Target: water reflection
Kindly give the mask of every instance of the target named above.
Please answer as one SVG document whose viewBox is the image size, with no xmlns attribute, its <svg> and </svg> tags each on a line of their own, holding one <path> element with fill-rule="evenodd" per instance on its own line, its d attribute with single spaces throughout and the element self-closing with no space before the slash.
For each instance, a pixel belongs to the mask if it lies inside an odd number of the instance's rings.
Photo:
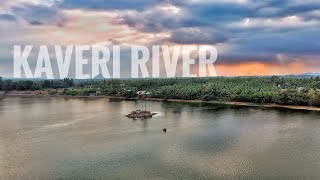
<svg viewBox="0 0 320 180">
<path fill-rule="evenodd" d="M 136 109 L 141 109 L 144 103 L 137 101 L 127 101 L 102 98 L 18 98 L 0 98 L 0 175 L 0 179 L 148 179 L 294 179 L 320 179 L 320 155 L 320 123 L 318 119 L 319 113 L 314 112 L 285 110 L 250 107 L 237 107 L 221 105 L 189 104 L 162 102 L 148 102 L 148 110 L 160 113 L 151 119 L 137 120 L 128 119 L 124 115 Z M 165 135 L 162 131 L 163 127 L 169 129 Z"/>
</svg>

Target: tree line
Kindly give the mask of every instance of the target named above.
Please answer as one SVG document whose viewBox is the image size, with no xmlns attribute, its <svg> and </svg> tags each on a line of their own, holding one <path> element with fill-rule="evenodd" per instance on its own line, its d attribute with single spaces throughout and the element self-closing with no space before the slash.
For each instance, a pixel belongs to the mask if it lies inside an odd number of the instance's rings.
<svg viewBox="0 0 320 180">
<path fill-rule="evenodd" d="M 130 98 L 137 98 L 137 91 L 147 91 L 151 92 L 150 98 L 193 100 L 216 101 L 232 101 L 258 103 L 274 103 L 284 105 L 316 106 L 320 107 L 320 77 L 303 78 L 283 77 L 273 76 L 271 77 L 226 77 L 204 78 L 178 78 L 156 79 L 121 79 L 99 80 L 74 80 L 70 79 L 56 80 L 3 80 L 0 77 L 0 87 L 2 91 L 21 90 L 28 90 L 32 91 L 37 90 L 47 90 L 56 94 L 60 88 L 62 95 L 87 95 L 99 91 L 101 95 L 116 96 Z"/>
<path fill-rule="evenodd" d="M 31 91 L 48 89 L 52 89 L 67 88 L 74 87 L 75 83 L 74 84 L 74 80 L 66 78 L 67 79 L 59 80 L 18 80 L 8 79 L 4 80 L 1 76 L 0 78 L 0 90 L 3 91 L 13 91 L 11 90 L 25 91 L 29 90 Z"/>
</svg>

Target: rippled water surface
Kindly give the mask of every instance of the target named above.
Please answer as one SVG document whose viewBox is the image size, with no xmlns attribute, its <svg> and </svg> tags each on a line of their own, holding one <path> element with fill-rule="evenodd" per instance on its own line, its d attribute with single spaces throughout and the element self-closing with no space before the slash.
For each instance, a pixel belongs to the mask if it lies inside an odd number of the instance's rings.
<svg viewBox="0 0 320 180">
<path fill-rule="evenodd" d="M 146 120 L 134 120 L 128 119 L 123 115 L 133 110 L 143 108 L 143 102 L 88 98 L 35 98 L 12 97 L 0 99 L 0 179 L 173 179 L 301 179 L 320 179 L 320 114 L 315 112 L 239 107 L 206 106 L 174 103 L 148 102 L 148 109 L 159 113 L 156 117 Z M 163 128 L 169 129 L 166 134 L 162 133 Z"/>
</svg>

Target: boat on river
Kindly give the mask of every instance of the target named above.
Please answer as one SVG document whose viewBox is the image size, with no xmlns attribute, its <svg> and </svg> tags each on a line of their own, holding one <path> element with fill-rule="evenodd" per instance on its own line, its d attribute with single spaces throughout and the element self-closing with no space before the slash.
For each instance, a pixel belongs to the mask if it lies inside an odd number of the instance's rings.
<svg viewBox="0 0 320 180">
<path fill-rule="evenodd" d="M 151 118 L 158 113 L 153 113 L 149 111 L 145 110 L 136 110 L 134 111 L 133 111 L 127 115 L 126 116 L 126 117 L 136 119 L 140 119 Z"/>
<path fill-rule="evenodd" d="M 133 111 L 127 115 L 126 116 L 126 117 L 136 119 L 142 119 L 151 118 L 158 113 L 153 113 L 149 111 L 147 111 L 147 107 L 146 100 L 147 96 L 148 96 L 152 93 L 145 91 L 138 91 L 137 94 L 139 99 L 143 100 L 144 102 L 144 110 L 139 110 L 141 109 Z"/>
</svg>

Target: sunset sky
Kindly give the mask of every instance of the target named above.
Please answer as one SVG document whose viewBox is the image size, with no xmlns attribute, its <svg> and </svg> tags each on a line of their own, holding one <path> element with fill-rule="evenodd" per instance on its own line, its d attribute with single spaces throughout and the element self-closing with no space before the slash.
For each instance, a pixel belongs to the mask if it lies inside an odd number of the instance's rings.
<svg viewBox="0 0 320 180">
<path fill-rule="evenodd" d="M 258 0 L 0 0 L 0 76 L 7 77 L 12 77 L 13 71 L 13 45 L 53 45 L 57 44 L 66 45 L 76 45 L 80 44 L 95 45 L 118 45 L 127 46 L 136 44 L 141 45 L 214 45 L 218 50 L 218 59 L 216 66 L 218 75 L 232 76 L 253 75 L 273 75 L 296 74 L 311 72 L 320 72 L 320 0 L 268 0 L 264 1 Z M 120 61 L 125 61 L 125 53 Z"/>
</svg>

